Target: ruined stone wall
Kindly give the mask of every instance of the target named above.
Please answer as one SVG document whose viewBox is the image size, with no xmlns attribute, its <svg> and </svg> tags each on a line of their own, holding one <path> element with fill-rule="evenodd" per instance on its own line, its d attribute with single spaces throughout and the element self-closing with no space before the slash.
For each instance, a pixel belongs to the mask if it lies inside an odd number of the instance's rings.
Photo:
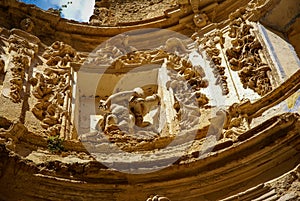
<svg viewBox="0 0 300 201">
<path fill-rule="evenodd" d="M 270 198 L 275 199 L 299 199 L 299 146 L 299 107 L 300 72 L 293 48 L 288 48 L 285 55 L 294 62 L 283 63 L 275 46 L 280 40 L 273 40 L 271 36 L 284 38 L 286 33 L 297 51 L 296 39 L 298 27 L 297 18 L 285 29 L 280 32 L 265 31 L 264 22 L 269 22 L 283 3 L 279 0 L 208 1 L 180 1 L 175 7 L 148 19 L 102 26 L 65 20 L 56 15 L 22 3 L 6 0 L 0 2 L 0 169 L 0 200 L 146 200 L 232 200 L 241 199 L 245 200 Z M 123 125 L 116 110 L 124 107 L 112 106 L 108 100 L 118 93 L 132 107 L 129 112 L 135 119 L 131 122 L 125 118 L 138 132 L 134 133 L 120 129 Z M 138 101 L 145 103 L 151 98 L 155 108 L 164 109 L 159 120 L 166 122 L 161 129 L 146 123 L 147 116 L 139 113 Z M 169 29 L 183 33 L 192 38 L 179 38 L 175 35 L 168 35 L 156 30 L 137 34 L 113 36 L 130 30 L 149 27 Z M 111 37 L 122 42 L 110 45 L 91 51 L 103 41 Z M 138 94 L 126 99 L 124 91 Z M 92 117 L 98 121 L 90 131 Z M 98 84 L 90 81 L 102 76 Z M 79 124 L 84 125 L 85 132 L 81 133 Z M 153 80 L 159 83 L 148 85 L 144 84 Z M 141 115 L 145 121 L 135 120 Z M 90 110 L 86 110 L 82 105 L 89 105 Z M 128 80 L 119 83 L 126 75 Z M 290 5 L 296 5 L 295 1 L 289 1 Z M 96 86 L 95 90 L 89 89 L 92 85 Z M 222 107 L 218 108 L 218 101 L 222 103 Z M 299 13 L 295 8 L 293 16 Z M 132 89 L 136 86 L 143 89 Z M 286 26 L 278 23 L 278 27 Z"/>
</svg>

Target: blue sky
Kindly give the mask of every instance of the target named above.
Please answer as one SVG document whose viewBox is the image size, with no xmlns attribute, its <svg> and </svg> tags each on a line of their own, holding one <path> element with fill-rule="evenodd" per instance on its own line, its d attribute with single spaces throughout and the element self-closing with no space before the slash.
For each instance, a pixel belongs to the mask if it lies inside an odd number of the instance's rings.
<svg viewBox="0 0 300 201">
<path fill-rule="evenodd" d="M 62 17 L 67 19 L 71 19 L 82 22 L 87 22 L 89 21 L 89 17 L 92 15 L 95 2 L 95 0 L 20 0 L 23 2 L 29 4 L 34 4 L 41 8 L 45 10 L 47 10 L 50 8 L 58 9 L 58 8 L 62 8 L 62 13 Z M 67 5 L 67 8 L 63 8 L 62 5 Z M 72 4 L 68 4 L 68 2 L 72 2 Z"/>
</svg>

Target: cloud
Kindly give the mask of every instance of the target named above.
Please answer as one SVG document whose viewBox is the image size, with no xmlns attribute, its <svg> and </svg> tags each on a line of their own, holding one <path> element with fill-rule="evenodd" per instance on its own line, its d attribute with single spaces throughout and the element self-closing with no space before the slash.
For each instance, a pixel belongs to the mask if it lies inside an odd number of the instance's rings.
<svg viewBox="0 0 300 201">
<path fill-rule="evenodd" d="M 60 8 L 63 5 L 67 5 L 67 8 L 63 8 L 62 13 L 64 18 L 76 20 L 82 22 L 82 21 L 87 22 L 88 22 L 90 17 L 93 13 L 94 6 L 95 4 L 95 0 L 63 0 L 59 1 L 59 3 Z M 70 4 L 68 4 L 68 2 L 73 2 Z M 51 0 L 54 1 L 58 1 L 56 0 Z"/>
<path fill-rule="evenodd" d="M 30 4 L 34 4 L 41 8 L 45 10 L 47 10 L 50 8 L 59 9 L 57 8 L 62 8 L 62 17 L 66 18 L 67 19 L 71 19 L 82 22 L 88 22 L 90 17 L 93 13 L 94 6 L 95 4 L 95 0 L 21 0 L 22 2 Z M 62 7 L 63 5 L 67 5 L 67 7 Z M 70 3 L 68 5 L 68 2 L 72 2 Z"/>
</svg>

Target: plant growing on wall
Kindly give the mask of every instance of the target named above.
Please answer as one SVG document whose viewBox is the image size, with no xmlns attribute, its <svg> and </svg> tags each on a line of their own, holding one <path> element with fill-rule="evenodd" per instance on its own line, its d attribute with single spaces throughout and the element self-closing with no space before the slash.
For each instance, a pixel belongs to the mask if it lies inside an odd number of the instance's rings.
<svg viewBox="0 0 300 201">
<path fill-rule="evenodd" d="M 55 136 L 50 136 L 47 141 L 48 145 L 48 149 L 52 152 L 54 153 L 58 153 L 62 151 L 64 151 L 64 147 L 62 143 L 63 143 L 63 139 L 59 138 L 59 136 L 57 135 Z"/>
<path fill-rule="evenodd" d="M 69 4 L 72 4 L 72 1 L 68 1 L 67 4 L 63 4 L 61 7 L 61 8 L 58 9 L 60 15 L 62 12 L 63 8 L 67 8 Z"/>
</svg>

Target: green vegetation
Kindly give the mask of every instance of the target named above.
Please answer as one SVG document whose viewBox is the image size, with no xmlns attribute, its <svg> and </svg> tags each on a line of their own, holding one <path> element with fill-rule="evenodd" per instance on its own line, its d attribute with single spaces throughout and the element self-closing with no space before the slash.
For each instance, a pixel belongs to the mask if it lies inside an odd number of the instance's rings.
<svg viewBox="0 0 300 201">
<path fill-rule="evenodd" d="M 53 153 L 58 153 L 64 150 L 63 144 L 61 143 L 63 143 L 63 139 L 59 138 L 58 134 L 57 136 L 50 136 L 47 141 L 48 145 L 48 149 Z"/>
<path fill-rule="evenodd" d="M 61 6 L 64 8 L 67 8 L 68 5 L 73 3 L 71 2 L 73 1 L 68 1 L 70 2 L 66 2 L 68 3 Z"/>
<path fill-rule="evenodd" d="M 72 4 L 72 1 L 68 1 L 70 2 L 67 2 L 67 4 L 62 5 L 61 8 L 57 9 L 60 15 L 61 15 L 63 8 L 67 8 L 69 4 Z"/>
</svg>

